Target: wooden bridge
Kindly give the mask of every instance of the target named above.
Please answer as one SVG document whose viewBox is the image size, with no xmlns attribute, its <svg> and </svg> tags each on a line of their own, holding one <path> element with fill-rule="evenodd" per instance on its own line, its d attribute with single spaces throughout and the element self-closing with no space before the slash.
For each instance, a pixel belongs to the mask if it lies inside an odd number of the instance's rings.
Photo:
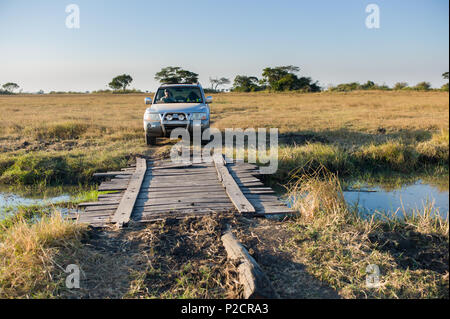
<svg viewBox="0 0 450 319">
<path fill-rule="evenodd" d="M 110 179 L 101 183 L 98 190 L 108 192 L 99 196 L 97 202 L 80 203 L 79 207 L 85 209 L 76 215 L 78 222 L 87 223 L 95 227 L 103 227 L 109 225 L 122 227 L 131 222 L 149 222 L 167 218 L 178 218 L 233 212 L 255 216 L 263 216 L 279 214 L 290 214 L 294 212 L 280 201 L 271 188 L 265 186 L 259 179 L 259 168 L 255 165 L 242 162 L 227 163 L 221 156 L 214 158 L 213 163 L 187 164 L 174 164 L 169 160 L 147 160 L 143 158 L 137 158 L 135 165 L 115 172 L 97 173 L 95 177 Z"/>
</svg>

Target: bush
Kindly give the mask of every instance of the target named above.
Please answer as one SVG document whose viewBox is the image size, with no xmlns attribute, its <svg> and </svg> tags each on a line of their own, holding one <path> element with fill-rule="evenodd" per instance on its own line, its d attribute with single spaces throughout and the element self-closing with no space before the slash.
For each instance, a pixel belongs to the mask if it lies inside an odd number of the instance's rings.
<svg viewBox="0 0 450 319">
<path fill-rule="evenodd" d="M 428 82 L 424 81 L 419 83 L 414 87 L 416 90 L 422 90 L 427 91 L 431 89 L 431 84 Z"/>
<path fill-rule="evenodd" d="M 408 87 L 408 83 L 404 82 L 398 82 L 394 85 L 393 89 L 396 90 L 400 90 L 404 89 Z"/>
</svg>

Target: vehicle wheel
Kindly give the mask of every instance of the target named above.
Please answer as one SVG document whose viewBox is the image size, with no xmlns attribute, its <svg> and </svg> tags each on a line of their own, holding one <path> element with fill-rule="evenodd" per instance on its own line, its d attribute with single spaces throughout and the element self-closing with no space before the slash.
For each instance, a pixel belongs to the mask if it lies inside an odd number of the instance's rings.
<svg viewBox="0 0 450 319">
<path fill-rule="evenodd" d="M 147 145 L 155 145 L 156 143 L 156 137 L 154 136 L 150 136 L 146 134 L 145 136 L 145 140 Z"/>
</svg>

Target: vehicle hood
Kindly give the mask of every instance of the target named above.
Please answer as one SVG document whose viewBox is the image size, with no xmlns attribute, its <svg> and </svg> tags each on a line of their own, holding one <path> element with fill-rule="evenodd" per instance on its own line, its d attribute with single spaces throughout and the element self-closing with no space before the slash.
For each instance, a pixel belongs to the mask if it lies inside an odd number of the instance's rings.
<svg viewBox="0 0 450 319">
<path fill-rule="evenodd" d="M 168 103 L 166 104 L 153 104 L 150 109 L 151 111 L 163 113 L 166 112 L 184 112 L 188 113 L 195 112 L 206 112 L 207 108 L 205 104 L 181 103 Z"/>
</svg>

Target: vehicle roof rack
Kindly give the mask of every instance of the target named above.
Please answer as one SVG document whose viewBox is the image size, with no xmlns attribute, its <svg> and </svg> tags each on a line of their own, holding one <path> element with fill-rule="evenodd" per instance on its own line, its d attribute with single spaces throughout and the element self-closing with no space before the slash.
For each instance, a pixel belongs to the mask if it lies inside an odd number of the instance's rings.
<svg viewBox="0 0 450 319">
<path fill-rule="evenodd" d="M 162 83 L 161 86 L 170 85 L 197 85 L 201 86 L 202 85 L 198 82 L 194 83 Z"/>
</svg>

